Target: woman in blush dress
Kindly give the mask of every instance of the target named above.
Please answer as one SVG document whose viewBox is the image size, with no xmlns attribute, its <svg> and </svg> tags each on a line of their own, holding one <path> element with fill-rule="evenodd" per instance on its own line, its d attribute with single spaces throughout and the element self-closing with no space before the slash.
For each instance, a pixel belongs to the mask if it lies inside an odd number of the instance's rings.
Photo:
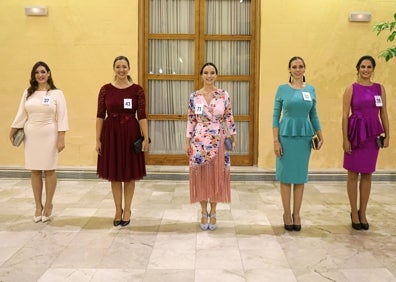
<svg viewBox="0 0 396 282">
<path fill-rule="evenodd" d="M 276 180 L 280 181 L 280 192 L 284 211 L 283 215 L 284 227 L 287 231 L 301 231 L 300 209 L 302 204 L 304 189 L 304 185 L 308 180 L 308 168 L 311 151 L 311 139 L 315 133 L 319 139 L 317 149 L 321 149 L 323 142 L 323 137 L 316 108 L 317 95 L 313 86 L 305 82 L 305 61 L 300 57 L 296 56 L 289 59 L 288 69 L 290 74 L 289 83 L 285 84 L 279 86 L 275 98 L 273 114 L 273 132 L 274 150 L 276 157 Z M 293 190 L 293 208 L 291 208 L 291 196 Z"/>
<path fill-rule="evenodd" d="M 387 111 L 386 94 L 384 87 L 380 84 L 371 81 L 376 65 L 374 58 L 370 56 L 363 56 L 358 61 L 356 67 L 358 77 L 356 82 L 346 88 L 343 97 L 343 104 L 342 127 L 344 158 L 343 167 L 348 171 L 347 184 L 347 189 L 351 210 L 350 216 L 352 223 L 352 228 L 359 230 L 369 230 L 369 225 L 366 216 L 366 210 L 371 189 L 372 174 L 375 170 L 379 149 L 377 142 L 377 137 L 384 132 L 383 148 L 389 147 L 389 123 Z M 360 178 L 359 189 L 360 195 L 358 208 L 358 177 L 360 173 Z"/>
<path fill-rule="evenodd" d="M 58 155 L 65 147 L 65 133 L 68 129 L 68 116 L 65 98 L 62 91 L 56 88 L 52 78 L 52 74 L 48 65 L 44 62 L 39 61 L 32 68 L 30 80 L 30 87 L 24 91 L 15 119 L 11 126 L 9 137 L 12 143 L 15 135 L 18 128 L 24 128 L 25 136 L 24 142 L 25 162 L 25 168 L 31 170 L 31 184 L 35 200 L 36 210 L 33 218 L 34 222 L 46 222 L 51 219 L 53 204 L 53 199 L 56 188 L 57 178 L 55 170 L 57 166 Z M 43 173 L 45 180 L 45 187 L 46 195 L 45 204 L 42 203 L 43 185 Z"/>
<path fill-rule="evenodd" d="M 133 83 L 129 74 L 130 66 L 128 58 L 124 56 L 117 56 L 113 63 L 113 70 L 115 74 L 115 80 L 101 87 L 98 97 L 98 102 L 96 126 L 96 150 L 98 155 L 97 166 L 97 173 L 99 177 L 110 181 L 116 212 L 113 222 L 113 226 L 126 226 L 130 223 L 131 213 L 131 206 L 135 188 L 135 181 L 143 178 L 146 174 L 144 152 L 149 150 L 148 125 L 145 109 L 145 96 L 143 88 L 137 84 Z M 143 135 L 142 152 L 135 153 L 132 148 L 133 143 Z M 122 201 L 124 197 L 124 208 Z"/>
<path fill-rule="evenodd" d="M 189 159 L 190 195 L 190 203 L 200 202 L 201 208 L 201 222 L 200 226 L 202 230 L 214 230 L 217 228 L 216 219 L 216 208 L 218 202 L 222 202 L 229 203 L 231 199 L 230 184 L 230 157 L 228 153 L 225 149 L 224 142 L 227 130 L 232 137 L 232 150 L 235 150 L 236 144 L 236 133 L 232 110 L 231 101 L 227 91 L 216 88 L 215 83 L 218 72 L 216 66 L 212 63 L 205 63 L 201 69 L 200 74 L 204 84 L 202 88 L 194 92 L 190 95 L 188 108 L 188 117 L 185 149 Z M 210 208 L 209 214 L 207 208 L 209 202 Z"/>
</svg>

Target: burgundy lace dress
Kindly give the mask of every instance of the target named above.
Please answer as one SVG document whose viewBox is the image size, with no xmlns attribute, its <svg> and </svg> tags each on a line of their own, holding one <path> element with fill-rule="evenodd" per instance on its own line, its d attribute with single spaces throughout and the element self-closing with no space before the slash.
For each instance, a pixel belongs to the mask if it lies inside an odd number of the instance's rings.
<svg viewBox="0 0 396 282">
<path fill-rule="evenodd" d="M 100 138 L 101 140 L 101 155 L 98 155 L 97 166 L 97 173 L 99 177 L 111 181 L 129 181 L 142 179 L 146 174 L 145 161 L 143 152 L 137 154 L 132 151 L 132 145 L 141 135 L 140 127 L 137 119 L 146 119 L 145 106 L 145 95 L 142 87 L 136 84 L 134 84 L 124 89 L 117 88 L 111 84 L 106 84 L 100 90 L 98 98 L 97 118 L 104 119 Z"/>
</svg>

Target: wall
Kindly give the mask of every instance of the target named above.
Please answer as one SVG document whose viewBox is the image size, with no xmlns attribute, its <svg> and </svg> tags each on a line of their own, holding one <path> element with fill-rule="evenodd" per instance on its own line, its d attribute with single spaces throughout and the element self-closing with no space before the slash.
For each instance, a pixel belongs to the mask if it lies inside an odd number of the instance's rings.
<svg viewBox="0 0 396 282">
<path fill-rule="evenodd" d="M 36 61 L 43 60 L 49 64 L 56 86 L 64 91 L 68 104 L 70 130 L 66 135 L 66 149 L 60 155 L 59 166 L 92 166 L 96 164 L 95 139 L 96 104 L 98 92 L 102 85 L 111 81 L 113 73 L 112 66 L 114 58 L 119 55 L 126 55 L 131 60 L 131 77 L 137 79 L 138 39 L 138 0 L 119 0 L 115 2 L 102 0 L 92 1 L 70 0 L 65 1 L 55 0 L 48 1 L 44 0 L 20 0 L 16 1 L 0 1 L 0 45 L 1 63 L 0 76 L 3 80 L 0 84 L 0 98 L 4 107 L 0 113 L 1 124 L 0 131 L 0 166 L 13 165 L 21 166 L 24 162 L 22 147 L 16 148 L 11 146 L 8 138 L 9 128 L 15 115 L 21 96 L 29 81 L 31 68 Z M 27 17 L 24 13 L 24 6 L 44 4 L 48 6 L 48 17 Z"/>
<path fill-rule="evenodd" d="M 0 98 L 2 102 L 0 137 L 0 166 L 23 166 L 23 149 L 11 147 L 8 139 L 9 127 L 12 122 L 23 91 L 27 86 L 32 65 L 39 60 L 46 61 L 50 65 L 56 85 L 63 90 L 67 98 L 71 130 L 66 134 L 67 149 L 60 155 L 59 166 L 91 167 L 96 165 L 95 134 L 96 100 L 100 86 L 112 80 L 112 63 L 115 56 L 122 54 L 128 56 L 131 62 L 131 76 L 137 80 L 138 40 L 138 0 L 96 1 L 67 0 L 35 1 L 20 0 L 16 1 L 0 1 L 0 51 L 1 69 Z M 378 38 L 372 30 L 373 24 L 383 20 L 391 20 L 396 7 L 394 1 L 356 0 L 308 0 L 302 1 L 280 0 L 276 1 L 261 1 L 260 81 L 259 122 L 259 167 L 272 170 L 274 166 L 272 135 L 272 109 L 274 95 L 278 84 L 288 82 L 287 62 L 291 56 L 300 55 L 306 60 L 307 68 L 306 75 L 309 83 L 315 85 L 319 99 L 318 108 L 326 141 L 322 151 L 312 153 L 311 169 L 342 169 L 341 134 L 341 113 L 342 95 L 346 86 L 355 80 L 355 63 L 361 55 L 371 54 L 375 57 L 388 46 L 384 36 Z M 395 80 L 396 60 L 388 62 L 378 58 L 375 80 L 384 84 L 388 93 L 388 105 L 395 104 Z M 396 144 L 391 147 L 380 153 L 378 169 L 396 169 Z M 24 5 L 47 4 L 49 9 L 49 17 L 25 17 Z M 357 10 L 370 11 L 372 15 L 372 23 L 348 23 L 348 12 Z M 394 123 L 395 109 L 388 106 L 392 129 L 391 134 L 395 136 Z"/>
<path fill-rule="evenodd" d="M 324 147 L 320 150 L 312 153 L 310 167 L 315 170 L 332 169 L 341 170 L 343 157 L 341 129 L 342 99 L 345 88 L 357 79 L 355 65 L 361 56 L 368 54 L 376 58 L 377 64 L 374 81 L 384 84 L 387 92 L 388 104 L 388 111 L 391 127 L 391 136 L 395 136 L 395 115 L 396 92 L 396 60 L 387 62 L 378 56 L 380 52 L 391 45 L 387 43 L 385 36 L 377 36 L 373 29 L 374 24 L 384 21 L 391 21 L 396 8 L 395 1 L 362 0 L 348 1 L 341 0 L 301 1 L 282 0 L 278 1 L 261 1 L 261 16 L 260 79 L 259 148 L 259 168 L 274 169 L 275 160 L 273 150 L 272 125 L 272 111 L 274 95 L 279 84 L 287 83 L 288 77 L 288 62 L 291 57 L 298 55 L 304 58 L 306 65 L 306 74 L 307 82 L 315 85 L 318 98 L 318 111 L 325 140 Z M 377 169 L 395 170 L 396 166 L 396 146 L 395 141 L 391 139 L 391 147 L 380 152 Z M 372 15 L 372 21 L 368 23 L 355 23 L 349 22 L 348 18 L 350 11 L 370 11 Z"/>
</svg>

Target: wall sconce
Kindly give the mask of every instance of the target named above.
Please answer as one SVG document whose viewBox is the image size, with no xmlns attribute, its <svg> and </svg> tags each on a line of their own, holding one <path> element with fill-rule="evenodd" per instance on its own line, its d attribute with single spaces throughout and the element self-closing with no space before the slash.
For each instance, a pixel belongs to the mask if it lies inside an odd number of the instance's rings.
<svg viewBox="0 0 396 282">
<path fill-rule="evenodd" d="M 28 16 L 47 16 L 48 10 L 47 11 L 47 6 L 43 5 L 33 5 L 31 6 L 25 6 L 25 15 Z"/>
<path fill-rule="evenodd" d="M 351 12 L 349 16 L 349 21 L 352 22 L 369 22 L 371 19 L 371 12 Z"/>
</svg>

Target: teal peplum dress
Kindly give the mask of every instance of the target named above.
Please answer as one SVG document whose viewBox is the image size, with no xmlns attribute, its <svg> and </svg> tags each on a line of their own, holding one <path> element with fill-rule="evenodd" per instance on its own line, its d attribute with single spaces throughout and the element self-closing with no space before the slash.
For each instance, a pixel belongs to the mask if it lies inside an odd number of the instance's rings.
<svg viewBox="0 0 396 282">
<path fill-rule="evenodd" d="M 275 98 L 273 114 L 273 128 L 279 128 L 279 141 L 282 147 L 283 153 L 281 157 L 276 159 L 276 179 L 282 183 L 297 184 L 307 183 L 308 179 L 308 168 L 311 151 L 311 139 L 315 132 L 320 130 L 320 124 L 316 109 L 316 97 L 315 88 L 307 83 L 303 89 L 294 89 L 289 84 L 279 85 Z"/>
</svg>

